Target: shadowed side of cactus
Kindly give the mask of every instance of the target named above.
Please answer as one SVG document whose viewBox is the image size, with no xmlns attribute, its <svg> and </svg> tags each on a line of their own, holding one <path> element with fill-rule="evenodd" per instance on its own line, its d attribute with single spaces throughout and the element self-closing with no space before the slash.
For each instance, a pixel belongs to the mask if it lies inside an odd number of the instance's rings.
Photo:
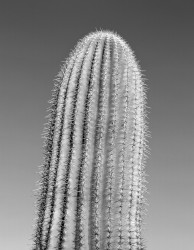
<svg viewBox="0 0 194 250">
<path fill-rule="evenodd" d="M 145 202 L 144 192 L 146 191 L 145 182 L 145 162 L 147 157 L 148 147 L 146 138 L 148 134 L 145 86 L 140 70 L 132 51 L 126 42 L 116 33 L 109 31 L 96 31 L 80 40 L 62 67 L 55 85 L 49 111 L 48 123 L 45 129 L 44 162 L 41 167 L 39 187 L 37 194 L 37 213 L 33 238 L 33 250 L 73 250 L 125 250 L 130 249 L 135 250 L 146 249 L 142 237 L 142 218 Z"/>
</svg>

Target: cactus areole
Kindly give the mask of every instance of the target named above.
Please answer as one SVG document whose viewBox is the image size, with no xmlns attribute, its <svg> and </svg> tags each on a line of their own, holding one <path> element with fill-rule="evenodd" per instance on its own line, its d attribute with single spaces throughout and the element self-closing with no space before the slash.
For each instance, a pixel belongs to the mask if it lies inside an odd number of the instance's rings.
<svg viewBox="0 0 194 250">
<path fill-rule="evenodd" d="M 33 238 L 32 250 L 142 250 L 146 248 L 142 234 L 142 220 L 145 209 L 146 199 L 143 194 L 146 190 L 145 181 L 145 164 L 148 150 L 147 139 L 148 133 L 145 85 L 142 79 L 142 74 L 129 45 L 117 34 L 111 31 L 97 31 L 89 34 L 80 40 L 60 70 L 55 83 L 49 109 L 48 123 L 44 132 L 45 137 L 44 146 L 44 160 L 41 166 L 40 177 L 36 201 L 37 212 Z"/>
</svg>

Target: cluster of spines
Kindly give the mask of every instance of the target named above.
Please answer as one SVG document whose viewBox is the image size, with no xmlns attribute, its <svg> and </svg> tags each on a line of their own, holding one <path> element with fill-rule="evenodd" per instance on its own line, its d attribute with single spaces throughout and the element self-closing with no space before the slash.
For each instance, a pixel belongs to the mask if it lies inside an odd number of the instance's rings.
<svg viewBox="0 0 194 250">
<path fill-rule="evenodd" d="M 115 33 L 107 31 L 101 31 L 90 34 L 80 41 L 66 62 L 62 67 L 53 91 L 53 98 L 49 109 L 48 124 L 45 128 L 44 163 L 42 167 L 39 189 L 37 193 L 37 217 L 34 238 L 34 250 L 73 249 L 77 250 L 88 249 L 120 250 L 125 249 L 140 250 L 145 249 L 141 233 L 142 217 L 145 201 L 143 194 L 146 193 L 144 168 L 147 148 L 146 139 L 148 134 L 145 86 L 143 82 L 139 67 L 131 50 L 125 41 Z"/>
</svg>

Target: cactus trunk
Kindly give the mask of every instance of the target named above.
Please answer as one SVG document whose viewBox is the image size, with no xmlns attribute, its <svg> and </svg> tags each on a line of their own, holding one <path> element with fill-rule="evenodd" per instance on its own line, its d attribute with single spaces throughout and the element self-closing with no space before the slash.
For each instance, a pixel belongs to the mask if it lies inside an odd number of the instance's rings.
<svg viewBox="0 0 194 250">
<path fill-rule="evenodd" d="M 146 116 L 146 100 L 145 87 L 140 70 L 132 51 L 126 42 L 118 34 L 108 31 L 97 31 L 88 35 L 79 41 L 59 73 L 53 92 L 47 126 L 45 130 L 44 162 L 41 167 L 39 189 L 37 193 L 37 215 L 33 240 L 33 250 L 127 250 L 141 250 L 146 248 L 142 236 L 142 218 L 145 202 L 144 192 L 146 191 L 145 182 L 145 162 L 147 149 L 146 138 L 148 134 Z"/>
</svg>

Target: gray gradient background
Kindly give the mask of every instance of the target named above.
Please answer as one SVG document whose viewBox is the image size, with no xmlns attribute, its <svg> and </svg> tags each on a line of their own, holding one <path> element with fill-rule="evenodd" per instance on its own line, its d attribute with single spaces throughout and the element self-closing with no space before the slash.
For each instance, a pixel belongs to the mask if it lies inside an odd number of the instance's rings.
<svg viewBox="0 0 194 250">
<path fill-rule="evenodd" d="M 194 88 L 194 81 L 193 77 L 194 65 L 193 49 L 194 41 L 194 6 L 193 1 L 147 1 L 132 1 L 128 0 L 112 1 L 72 1 L 45 1 L 8 1 L 1 1 L 0 8 L 0 249 L 7 250 L 24 250 L 29 249 L 34 215 L 34 202 L 33 191 L 36 187 L 38 167 L 42 162 L 42 150 L 43 140 L 41 136 L 46 119 L 48 104 L 53 86 L 53 80 L 59 70 L 62 63 L 76 44 L 78 40 L 90 32 L 101 29 L 109 29 L 118 33 L 129 43 L 135 54 L 147 79 L 148 91 L 148 106 L 151 107 L 149 117 L 149 129 L 152 135 L 149 145 L 151 149 L 151 155 L 147 162 L 148 186 L 149 192 L 147 196 L 149 203 L 145 224 L 144 237 L 148 250 L 175 250 L 192 249 L 194 233 L 194 170 L 193 166 L 194 154 L 194 102 L 193 98 Z"/>
</svg>

